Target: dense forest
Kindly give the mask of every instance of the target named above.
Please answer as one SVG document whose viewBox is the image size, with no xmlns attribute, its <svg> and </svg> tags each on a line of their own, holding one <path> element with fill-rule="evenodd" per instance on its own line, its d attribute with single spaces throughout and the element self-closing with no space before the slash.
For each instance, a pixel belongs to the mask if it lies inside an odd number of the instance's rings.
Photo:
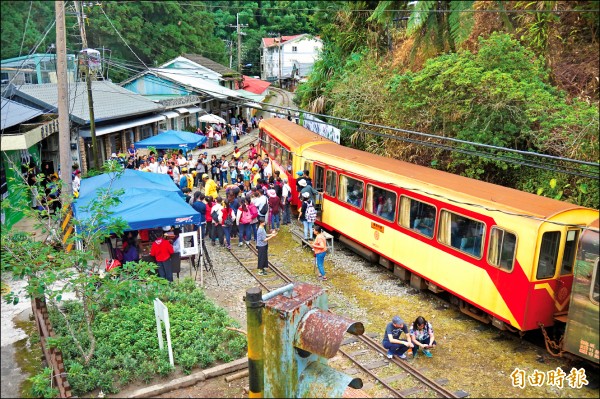
<svg viewBox="0 0 600 399">
<path fill-rule="evenodd" d="M 342 128 L 342 143 L 372 152 L 593 207 L 599 208 L 598 165 L 574 164 L 563 157 L 596 164 L 600 158 L 598 141 L 599 55 L 598 2 L 587 1 L 305 1 L 99 2 L 85 3 L 86 25 L 89 47 L 110 49 L 110 79 L 118 82 L 150 65 L 158 65 L 182 53 L 198 53 L 228 66 L 231 50 L 236 67 L 236 21 L 243 25 L 242 64 L 253 64 L 243 73 L 259 76 L 259 48 L 261 37 L 307 33 L 321 36 L 325 47 L 307 83 L 299 86 L 295 98 L 300 107 L 329 117 L 328 122 Z M 42 54 L 55 39 L 51 25 L 54 18 L 53 2 L 2 2 L 2 59 L 29 53 L 37 43 Z M 68 43 L 71 53 L 82 48 L 74 13 L 67 13 Z M 369 123 L 369 128 L 331 117 Z M 531 158 L 527 152 L 546 154 L 548 159 Z M 481 143 L 491 146 L 483 149 L 470 143 Z M 522 152 L 507 152 L 504 147 Z"/>
</svg>

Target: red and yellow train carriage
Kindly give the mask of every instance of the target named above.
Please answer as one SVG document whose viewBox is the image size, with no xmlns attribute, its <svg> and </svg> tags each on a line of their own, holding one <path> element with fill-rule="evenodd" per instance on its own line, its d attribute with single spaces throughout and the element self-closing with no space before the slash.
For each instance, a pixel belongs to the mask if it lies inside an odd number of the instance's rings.
<svg viewBox="0 0 600 399">
<path fill-rule="evenodd" d="M 341 146 L 286 120 L 276 118 L 262 121 L 260 125 L 261 148 L 288 177 L 296 200 L 295 183 L 297 170 L 309 170 L 315 188 L 323 193 L 320 203 L 322 212 L 319 224 L 367 249 L 380 258 L 382 264 L 392 265 L 395 269 L 409 272 L 414 281 L 436 290 L 445 290 L 459 299 L 462 310 L 501 328 L 512 328 L 525 331 L 553 325 L 556 318 L 566 315 L 570 298 L 577 247 L 581 233 L 598 215 L 599 211 L 435 170 Z"/>
</svg>

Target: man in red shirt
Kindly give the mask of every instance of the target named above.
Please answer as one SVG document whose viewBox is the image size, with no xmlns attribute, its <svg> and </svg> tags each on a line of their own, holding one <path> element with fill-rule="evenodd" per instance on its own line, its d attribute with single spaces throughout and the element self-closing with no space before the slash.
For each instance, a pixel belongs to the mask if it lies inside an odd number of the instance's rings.
<svg viewBox="0 0 600 399">
<path fill-rule="evenodd" d="M 173 280 L 173 275 L 171 261 L 170 263 L 170 258 L 174 251 L 171 243 L 167 240 L 160 236 L 158 239 L 154 241 L 151 248 L 150 255 L 154 257 L 158 265 L 158 273 L 160 277 L 165 278 L 170 282 L 174 281 Z"/>
</svg>

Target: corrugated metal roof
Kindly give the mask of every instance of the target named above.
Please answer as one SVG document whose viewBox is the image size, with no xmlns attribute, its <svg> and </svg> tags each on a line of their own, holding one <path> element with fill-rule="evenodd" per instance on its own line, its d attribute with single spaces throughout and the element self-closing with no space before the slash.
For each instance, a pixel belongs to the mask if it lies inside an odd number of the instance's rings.
<svg viewBox="0 0 600 399">
<path fill-rule="evenodd" d="M 214 61 L 208 58 L 195 54 L 182 54 L 182 57 L 186 58 L 196 63 L 209 69 L 222 75 L 223 76 L 236 77 L 240 75 L 240 73 L 236 71 Z"/>
<path fill-rule="evenodd" d="M 271 84 L 271 83 L 263 80 L 254 78 L 244 75 L 243 78 L 243 85 L 242 89 L 250 92 L 255 94 L 262 95 L 267 89 Z"/>
<path fill-rule="evenodd" d="M 1 120 L 1 128 L 2 130 L 22 123 L 32 119 L 44 113 L 40 110 L 3 98 L 1 100 L 1 110 L 0 114 Z"/>
<path fill-rule="evenodd" d="M 122 118 L 129 116 L 164 110 L 164 107 L 138 94 L 132 92 L 110 82 L 102 81 L 94 81 L 92 85 L 94 108 L 94 114 L 96 122 Z M 23 97 L 49 110 L 55 111 L 57 107 L 58 88 L 56 84 L 37 84 L 35 85 L 23 85 L 15 91 L 15 95 Z M 77 123 L 82 125 L 90 123 L 86 82 L 79 82 L 69 84 L 69 106 L 71 118 Z"/>
<path fill-rule="evenodd" d="M 232 97 L 252 100 L 254 99 L 246 97 L 243 93 L 224 87 L 202 78 L 191 74 L 181 69 L 152 69 L 151 71 L 158 76 L 177 82 L 183 85 L 189 86 L 197 90 L 216 98 L 223 98 Z"/>
</svg>

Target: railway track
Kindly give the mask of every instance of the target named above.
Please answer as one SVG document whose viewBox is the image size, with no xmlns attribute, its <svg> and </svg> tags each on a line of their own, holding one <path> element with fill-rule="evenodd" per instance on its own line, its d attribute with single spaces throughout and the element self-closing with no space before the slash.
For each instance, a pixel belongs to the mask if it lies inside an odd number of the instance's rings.
<svg viewBox="0 0 600 399">
<path fill-rule="evenodd" d="M 407 362 L 396 358 L 390 359 L 385 358 L 387 351 L 373 338 L 373 334 L 348 337 L 342 344 L 339 353 L 354 365 L 350 368 L 338 367 L 348 374 L 363 373 L 363 381 L 367 380 L 365 387 L 369 388 L 376 385 L 389 392 L 390 397 L 402 398 L 419 394 L 425 397 L 462 398 L 469 395 L 465 392 L 460 390 L 455 392 L 450 391 L 443 386 L 449 381 L 445 379 L 432 380 Z M 258 283 L 262 288 L 269 292 L 273 290 L 293 282 L 293 278 L 271 262 L 268 263 L 269 271 L 266 276 L 258 275 L 256 266 L 258 255 L 257 250 L 253 244 L 245 245 L 241 247 L 232 245 L 231 254 L 236 260 Z M 402 390 L 396 386 L 401 385 L 412 384 L 410 378 L 417 383 Z M 337 356 L 331 360 L 334 364 Z"/>
<path fill-rule="evenodd" d="M 277 88 L 270 88 L 270 92 L 274 93 L 278 100 L 274 104 L 286 108 L 294 109 L 297 107 L 292 102 L 287 92 L 281 89 Z M 287 111 L 279 108 L 274 108 L 272 107 L 270 111 L 274 113 L 277 113 L 281 115 L 287 115 Z"/>
</svg>

